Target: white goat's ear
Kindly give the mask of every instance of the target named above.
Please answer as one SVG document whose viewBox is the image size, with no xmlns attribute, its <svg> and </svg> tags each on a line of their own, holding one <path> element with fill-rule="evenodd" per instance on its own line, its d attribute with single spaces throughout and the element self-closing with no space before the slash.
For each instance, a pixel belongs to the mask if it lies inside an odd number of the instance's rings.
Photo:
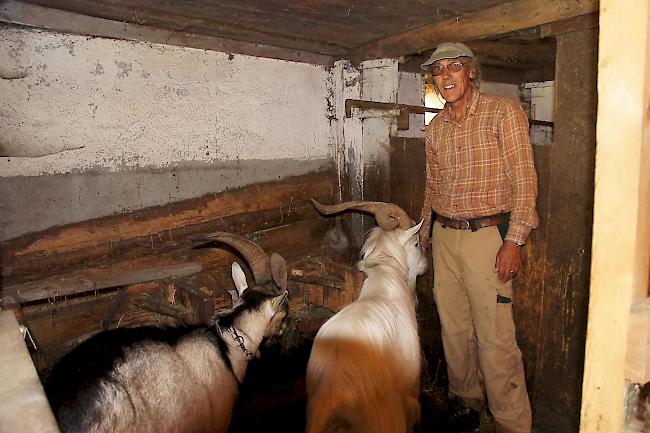
<svg viewBox="0 0 650 433">
<path fill-rule="evenodd" d="M 401 237 L 401 243 L 404 244 L 416 234 L 420 229 L 423 223 L 423 218 L 420 222 L 409 229 L 403 232 L 402 236 Z"/>
<path fill-rule="evenodd" d="M 368 245 L 367 245 L 366 249 L 361 252 L 361 259 L 363 260 L 373 251 L 376 246 L 376 243 L 374 242 Z"/>
<path fill-rule="evenodd" d="M 248 287 L 245 274 L 241 267 L 237 262 L 233 262 L 231 267 L 232 269 L 232 277 L 239 296 L 243 295 L 242 294 Z"/>
</svg>

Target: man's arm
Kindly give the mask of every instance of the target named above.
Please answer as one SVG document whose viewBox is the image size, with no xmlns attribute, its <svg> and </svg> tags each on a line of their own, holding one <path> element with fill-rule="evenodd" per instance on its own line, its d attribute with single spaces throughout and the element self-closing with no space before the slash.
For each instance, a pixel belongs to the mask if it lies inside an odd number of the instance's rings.
<svg viewBox="0 0 650 433">
<path fill-rule="evenodd" d="M 510 225 L 505 240 L 514 242 L 516 244 L 524 244 L 531 230 L 538 226 L 538 216 L 536 210 L 537 186 L 537 176 L 534 163 L 533 151 L 529 136 L 528 119 L 517 102 L 511 101 L 506 106 L 505 113 L 499 124 L 499 132 L 505 166 L 506 174 L 510 180 L 511 192 L 511 210 Z"/>
<path fill-rule="evenodd" d="M 506 174 L 510 180 L 511 190 L 511 214 L 509 228 L 502 246 L 497 254 L 495 265 L 495 270 L 500 280 L 506 282 L 515 276 L 521 267 L 521 248 L 525 243 L 530 231 L 538 225 L 538 216 L 536 210 L 537 184 L 537 176 L 534 164 L 533 152 L 529 137 L 528 121 L 525 114 L 519 105 L 513 101 L 506 105 L 506 111 L 499 124 L 499 133 L 506 170 Z"/>
<path fill-rule="evenodd" d="M 424 201 L 421 213 L 421 218 L 423 222 L 422 226 L 419 232 L 420 245 L 424 248 L 428 248 L 430 244 L 430 235 L 432 223 L 432 206 L 436 192 L 436 181 L 435 177 L 437 172 L 435 156 L 433 148 L 433 141 L 431 129 L 431 123 L 426 131 L 425 148 L 425 160 L 426 164 L 425 177 Z"/>
</svg>

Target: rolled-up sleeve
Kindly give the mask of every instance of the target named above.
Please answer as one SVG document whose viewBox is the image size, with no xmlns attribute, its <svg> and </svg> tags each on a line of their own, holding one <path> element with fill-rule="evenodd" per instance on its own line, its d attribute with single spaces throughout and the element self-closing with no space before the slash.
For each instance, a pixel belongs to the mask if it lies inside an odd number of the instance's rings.
<svg viewBox="0 0 650 433">
<path fill-rule="evenodd" d="M 529 136 L 528 119 L 518 103 L 508 101 L 503 115 L 499 123 L 499 133 L 505 165 L 506 176 L 509 178 L 511 187 L 511 215 L 509 229 L 505 239 L 518 243 L 525 243 L 530 231 L 538 226 L 539 220 L 536 210 L 537 186 L 537 174 L 535 168 L 533 151 Z"/>
</svg>

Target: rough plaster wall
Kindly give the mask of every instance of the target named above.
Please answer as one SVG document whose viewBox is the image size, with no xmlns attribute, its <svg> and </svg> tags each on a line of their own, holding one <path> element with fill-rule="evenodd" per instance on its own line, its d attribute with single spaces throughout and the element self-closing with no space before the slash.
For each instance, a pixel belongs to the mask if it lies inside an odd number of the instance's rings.
<svg viewBox="0 0 650 433">
<path fill-rule="evenodd" d="M 198 196 L 249 183 L 301 174 L 333 163 L 332 135 L 328 118 L 328 71 L 320 66 L 154 44 L 78 36 L 0 26 L 0 154 L 10 156 L 0 157 L 0 240 L 47 227 Z"/>
</svg>

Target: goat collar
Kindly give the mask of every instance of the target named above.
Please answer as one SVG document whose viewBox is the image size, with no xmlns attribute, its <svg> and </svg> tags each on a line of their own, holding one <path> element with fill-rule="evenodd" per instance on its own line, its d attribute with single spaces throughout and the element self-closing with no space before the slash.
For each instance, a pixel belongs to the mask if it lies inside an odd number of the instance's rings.
<svg viewBox="0 0 650 433">
<path fill-rule="evenodd" d="M 230 333 L 233 338 L 238 344 L 245 356 L 248 360 L 252 359 L 255 355 L 249 351 L 246 347 L 245 345 L 245 341 L 243 336 L 239 335 L 236 328 L 232 327 L 229 327 L 225 329 Z M 242 332 L 243 335 L 243 331 L 239 331 Z"/>
</svg>

